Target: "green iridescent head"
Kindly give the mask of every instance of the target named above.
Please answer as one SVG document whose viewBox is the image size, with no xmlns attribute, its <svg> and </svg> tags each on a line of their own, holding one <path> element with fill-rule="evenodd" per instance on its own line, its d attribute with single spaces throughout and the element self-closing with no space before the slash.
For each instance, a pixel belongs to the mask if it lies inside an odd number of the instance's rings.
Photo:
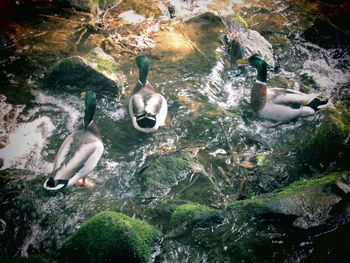
<svg viewBox="0 0 350 263">
<path fill-rule="evenodd" d="M 85 106 L 84 125 L 85 129 L 87 128 L 92 121 L 95 113 L 97 103 L 95 91 L 89 90 L 87 91 L 81 92 L 81 98 L 85 100 Z"/>
<path fill-rule="evenodd" d="M 150 66 L 149 61 L 149 60 L 145 55 L 141 55 L 136 57 L 136 63 L 138 67 L 139 71 L 139 81 L 144 85 L 146 84 L 147 80 L 147 78 Z"/>
<path fill-rule="evenodd" d="M 240 66 L 250 65 L 255 68 L 256 68 L 258 73 L 257 78 L 257 80 L 264 82 L 266 82 L 267 76 L 267 64 L 265 60 L 261 55 L 257 54 L 254 54 L 247 59 L 241 59 L 237 61 L 237 64 Z"/>
</svg>

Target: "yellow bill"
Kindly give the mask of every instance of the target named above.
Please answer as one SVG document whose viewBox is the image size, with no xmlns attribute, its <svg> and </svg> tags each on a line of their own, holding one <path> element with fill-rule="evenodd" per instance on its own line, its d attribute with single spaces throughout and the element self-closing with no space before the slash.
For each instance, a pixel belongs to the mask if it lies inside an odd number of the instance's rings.
<svg viewBox="0 0 350 263">
<path fill-rule="evenodd" d="M 82 91 L 80 95 L 81 99 L 85 99 L 87 95 L 87 92 L 84 91 L 83 93 Z"/>
<path fill-rule="evenodd" d="M 238 66 L 243 66 L 251 64 L 249 63 L 249 59 L 238 59 L 237 62 Z"/>
</svg>

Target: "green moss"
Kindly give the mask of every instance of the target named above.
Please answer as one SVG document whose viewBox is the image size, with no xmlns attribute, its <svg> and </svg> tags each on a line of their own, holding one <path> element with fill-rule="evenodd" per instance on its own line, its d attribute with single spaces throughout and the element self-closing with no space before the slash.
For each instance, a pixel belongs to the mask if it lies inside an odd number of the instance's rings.
<svg viewBox="0 0 350 263">
<path fill-rule="evenodd" d="M 263 211 L 268 201 L 263 196 L 261 197 L 254 197 L 250 199 L 240 200 L 231 202 L 228 206 L 229 211 L 230 210 L 233 210 L 238 212 L 242 211 L 248 212 L 248 210 L 253 210 L 257 213 L 259 213 Z"/>
<path fill-rule="evenodd" d="M 350 149 L 349 142 L 347 145 L 344 143 L 350 132 L 350 115 L 342 104 L 337 104 L 336 108 L 332 109 L 327 109 L 325 113 L 324 119 L 312 137 L 305 141 L 305 146 L 302 146 L 299 156 L 301 161 L 311 164 L 313 166 L 320 168 L 327 167 L 331 162 L 336 161 L 341 165 L 349 165 Z"/>
<path fill-rule="evenodd" d="M 245 21 L 246 20 L 239 15 L 237 14 L 234 15 L 236 21 L 241 24 L 244 28 L 248 28 L 249 27 L 247 22 Z"/>
<path fill-rule="evenodd" d="M 216 210 L 203 205 L 192 203 L 184 204 L 177 207 L 173 213 L 171 219 L 171 226 L 174 228 L 181 224 L 186 223 L 188 227 L 192 227 L 196 225 L 202 225 L 207 222 L 211 222 L 221 218 L 220 211 Z"/>
<path fill-rule="evenodd" d="M 161 158 L 153 163 L 142 172 L 140 176 L 141 178 L 141 192 L 147 192 L 151 195 L 155 194 L 159 195 L 163 194 L 161 192 L 165 191 L 178 183 L 178 181 L 184 179 L 186 175 L 186 170 L 189 170 L 192 162 L 189 156 L 184 152 L 178 152 L 166 157 Z"/>
<path fill-rule="evenodd" d="M 72 61 L 69 59 L 64 59 L 61 61 L 60 62 L 58 66 L 58 69 L 57 70 L 65 72 L 70 71 L 73 67 Z"/>
<path fill-rule="evenodd" d="M 118 69 L 118 68 L 115 62 L 110 59 L 93 54 L 91 54 L 86 57 L 86 58 L 89 64 L 94 67 L 97 71 L 103 72 L 103 71 L 114 74 Z"/>
<path fill-rule="evenodd" d="M 16 258 L 5 260 L 1 260 L 2 263 L 47 263 L 47 260 L 46 260 L 40 256 L 31 256 L 27 258 Z"/>
<path fill-rule="evenodd" d="M 73 262 L 147 262 L 151 255 L 151 251 L 153 244 L 156 239 L 160 235 L 159 231 L 147 223 L 141 220 L 131 218 L 123 214 L 115 212 L 105 211 L 94 216 L 83 224 L 77 232 L 70 239 L 63 252 L 66 256 L 66 261 Z"/>
<path fill-rule="evenodd" d="M 321 177 L 313 178 L 306 180 L 298 181 L 294 182 L 286 187 L 281 191 L 274 193 L 271 194 L 271 197 L 278 198 L 290 196 L 300 191 L 307 190 L 308 188 L 312 188 L 324 186 L 334 183 L 339 176 L 339 173 L 331 173 L 331 174 Z"/>
<path fill-rule="evenodd" d="M 310 191 L 315 188 L 323 187 L 334 183 L 340 175 L 339 173 L 331 173 L 331 174 L 321 177 L 312 178 L 305 180 L 296 181 L 279 191 L 267 194 L 262 195 L 258 197 L 254 197 L 250 199 L 235 201 L 231 202 L 228 207 L 230 209 L 236 210 L 240 208 L 250 208 L 254 210 L 259 213 L 267 209 L 270 204 L 275 201 L 292 196 L 301 192 L 302 191 Z"/>
</svg>

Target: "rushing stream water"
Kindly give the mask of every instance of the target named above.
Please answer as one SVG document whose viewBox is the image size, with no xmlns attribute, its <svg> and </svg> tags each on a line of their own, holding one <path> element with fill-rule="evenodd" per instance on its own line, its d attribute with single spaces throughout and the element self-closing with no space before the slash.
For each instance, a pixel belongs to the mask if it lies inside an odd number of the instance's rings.
<svg viewBox="0 0 350 263">
<path fill-rule="evenodd" d="M 232 168 L 226 134 L 236 156 L 236 162 L 242 162 L 253 156 L 266 156 L 274 159 L 269 178 L 252 180 L 248 192 L 261 193 L 271 191 L 288 182 L 289 178 L 294 176 L 291 165 L 295 163 L 295 154 L 283 145 L 293 145 L 306 132 L 318 123 L 318 115 L 280 125 L 256 118 L 249 108 L 250 87 L 255 78 L 255 69 L 230 70 L 226 62 L 225 45 L 221 43 L 215 52 L 216 60 L 208 63 L 209 67 L 190 70 L 194 63 L 187 66 L 182 63 L 163 61 L 155 56 L 150 56 L 151 65 L 150 80 L 154 85 L 168 100 L 169 112 L 166 126 L 153 134 L 141 134 L 132 127 L 127 108 L 127 96 L 138 78 L 134 62 L 124 63 L 122 68 L 127 77 L 126 96 L 117 101 L 114 93 L 99 94 L 95 122 L 101 130 L 105 151 L 98 165 L 89 176 L 97 185 L 93 189 L 74 187 L 53 193 L 47 192 L 41 187 L 52 169 L 57 150 L 66 136 L 79 125 L 83 116 L 84 106 L 77 93 L 44 88 L 40 84 L 45 69 L 60 58 L 71 55 L 64 48 L 65 44 L 60 43 L 48 54 L 49 41 L 39 37 L 51 34 L 50 29 L 63 24 L 34 16 L 33 22 L 17 21 L 17 30 L 21 31 L 20 46 L 9 48 L 2 55 L 0 63 L 1 84 L 0 99 L 2 132 L 9 135 L 7 147 L 0 149 L 0 156 L 4 158 L 4 169 L 20 169 L 9 173 L 12 179 L 2 182 L 0 220 L 0 256 L 7 257 L 41 254 L 53 257 L 72 231 L 78 228 L 81 223 L 96 213 L 107 209 L 119 211 L 145 219 L 163 228 L 167 225 L 150 212 L 156 205 L 158 198 L 170 200 L 179 197 L 211 206 L 225 207 L 232 196 L 239 195 L 233 175 L 257 177 L 253 172 Z M 275 68 L 269 71 L 269 78 L 280 77 L 288 80 L 289 85 L 309 85 L 311 90 L 329 97 L 335 88 L 347 84 L 350 79 L 348 69 L 340 65 L 342 61 L 331 56 L 337 49 L 324 49 L 303 39 L 298 33 L 277 33 L 283 36 L 289 44 L 274 50 Z M 183 180 L 175 187 L 164 190 L 163 196 L 148 199 L 142 195 L 138 173 L 158 156 L 184 147 L 188 149 L 202 164 L 188 171 L 184 171 Z M 176 239 L 164 242 L 155 262 L 230 262 L 230 256 L 215 259 L 198 245 L 191 246 Z M 277 262 L 298 262 L 300 251 L 296 247 L 294 252 L 275 252 Z M 276 3 L 269 8 L 277 8 L 271 13 L 278 12 L 287 20 L 296 16 L 285 3 Z M 209 193 L 200 191 L 203 178 L 197 175 L 199 170 L 215 183 L 214 190 Z M 246 229 L 237 230 L 228 222 L 224 222 L 221 228 L 242 234 Z M 185 195 L 186 187 L 193 182 L 196 195 Z M 256 15 L 254 9 L 247 8 L 248 2 L 241 6 L 252 12 Z M 292 21 L 284 25 L 292 28 Z M 275 40 L 270 36 L 269 41 Z"/>
</svg>

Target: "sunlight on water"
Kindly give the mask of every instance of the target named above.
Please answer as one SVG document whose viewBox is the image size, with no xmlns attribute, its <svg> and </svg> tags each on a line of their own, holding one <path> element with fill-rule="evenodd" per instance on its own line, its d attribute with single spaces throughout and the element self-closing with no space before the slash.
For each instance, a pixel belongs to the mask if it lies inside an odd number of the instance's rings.
<svg viewBox="0 0 350 263">
<path fill-rule="evenodd" d="M 283 152 L 284 145 L 295 141 L 296 131 L 308 124 L 314 127 L 317 115 L 287 123 L 279 124 L 257 118 L 250 108 L 250 89 L 256 77 L 256 71 L 251 67 L 233 70 L 227 66 L 224 44 L 216 52 L 217 57 L 211 68 L 196 73 L 172 62 L 170 70 L 161 68 L 153 70 L 154 86 L 168 98 L 169 112 L 166 127 L 162 127 L 154 134 L 145 135 L 138 132 L 132 127 L 129 115 L 127 97 L 117 101 L 111 97 L 98 98 L 98 102 L 95 121 L 101 132 L 105 150 L 99 163 L 89 177 L 97 186 L 92 189 L 75 187 L 54 193 L 46 193 L 41 186 L 50 172 L 57 152 L 62 142 L 81 122 L 84 112 L 84 104 L 78 95 L 65 90 L 62 94 L 49 88 L 39 91 L 33 74 L 27 79 L 35 99 L 30 106 L 20 105 L 16 108 L 5 102 L 6 98 L 0 97 L 0 120 L 11 115 L 16 124 L 1 123 L 2 132 L 9 135 L 8 144 L 0 150 L 0 158 L 4 159 L 4 169 L 9 168 L 25 169 L 36 174 L 22 173 L 4 186 L 5 191 L 0 194 L 1 200 L 8 208 L 6 221 L 0 217 L 0 225 L 13 225 L 19 240 L 18 248 L 20 256 L 28 256 L 35 252 L 45 252 L 59 249 L 67 239 L 68 233 L 77 229 L 84 220 L 102 210 L 126 211 L 131 214 L 144 213 L 145 208 L 154 208 L 156 202 L 182 183 L 189 185 L 199 178 L 200 173 L 211 184 L 215 184 L 216 196 L 223 208 L 229 203 L 226 195 L 237 194 L 231 183 L 240 176 L 255 177 L 265 175 L 266 171 L 255 174 L 250 170 L 239 169 L 236 164 L 258 155 L 274 158 L 269 171 L 273 176 L 287 175 L 288 161 L 295 153 Z M 331 50 L 325 50 L 317 46 L 298 39 L 291 41 L 287 35 L 288 50 L 274 50 L 274 56 L 278 69 L 269 68 L 269 78 L 282 77 L 289 83 L 300 83 L 300 79 L 306 74 L 317 84 L 309 87 L 311 92 L 321 92 L 329 95 L 334 88 L 349 82 L 349 73 L 337 68 L 337 60 L 329 58 Z M 197 163 L 199 150 L 209 164 L 207 168 L 200 162 L 180 172 L 175 186 L 171 184 L 142 197 L 139 171 L 161 158 L 183 149 L 194 151 L 188 155 Z M 194 246 L 171 240 L 155 254 L 160 254 L 160 258 L 152 259 L 158 262 L 212 262 L 209 254 L 200 247 L 200 239 Z M 206 12 L 213 1 L 194 1 L 169 0 L 175 9 L 177 19 L 185 20 L 194 14 Z M 230 222 L 230 233 L 237 242 L 251 234 L 248 225 Z M 228 1 L 227 10 L 231 11 L 234 4 L 240 4 L 246 8 L 252 5 L 245 1 Z M 288 6 L 281 3 L 280 8 L 273 12 L 288 12 Z M 215 178 L 213 167 L 221 172 L 224 178 Z M 264 42 L 261 49 L 265 48 L 272 55 L 272 48 Z M 16 192 L 16 197 L 12 200 L 6 193 Z M 171 193 L 168 198 L 173 200 L 176 193 Z M 128 18 L 134 11 L 124 14 Z M 233 154 L 238 160 L 230 160 Z M 251 45 L 260 45 L 251 40 Z M 17 55 L 24 51 L 19 49 Z M 17 77 L 10 75 L 11 80 Z M 144 201 L 144 207 L 139 206 Z"/>
<path fill-rule="evenodd" d="M 245 81 L 241 77 L 231 76 L 224 71 L 224 64 L 223 60 L 219 60 L 216 64 L 207 78 L 207 82 L 205 87 L 203 90 L 203 95 L 208 96 L 210 103 L 215 103 L 221 107 L 227 109 L 236 109 L 243 98 L 249 96 L 249 89 L 242 85 L 242 81 Z"/>
<path fill-rule="evenodd" d="M 0 169 L 4 169 L 14 167 L 22 169 L 26 169 L 38 172 L 48 171 L 48 164 L 44 165 L 41 160 L 41 152 L 55 128 L 50 118 L 46 116 L 37 119 L 31 122 L 26 123 L 21 125 L 17 128 L 15 132 L 9 135 L 9 144 L 4 148 L 0 150 L 0 155 L 4 160 L 4 166 Z"/>
</svg>

